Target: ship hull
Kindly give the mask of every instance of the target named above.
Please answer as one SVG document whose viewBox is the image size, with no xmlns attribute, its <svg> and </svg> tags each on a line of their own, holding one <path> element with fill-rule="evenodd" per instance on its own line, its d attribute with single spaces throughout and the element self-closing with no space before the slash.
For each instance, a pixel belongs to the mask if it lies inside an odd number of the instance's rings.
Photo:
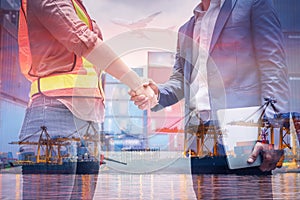
<svg viewBox="0 0 300 200">
<path fill-rule="evenodd" d="M 39 164 L 28 164 L 22 165 L 22 174 L 98 174 L 100 166 L 100 165 L 99 161 L 81 161 L 79 162 L 65 162 L 61 164 L 47 164 L 43 163 Z"/>
<path fill-rule="evenodd" d="M 203 157 L 191 157 L 191 173 L 194 174 L 227 174 L 248 175 L 272 175 L 271 171 L 266 172 L 262 172 L 259 168 L 260 167 L 253 167 L 238 169 L 229 169 L 227 162 L 227 160 L 225 156 L 207 156 Z"/>
<path fill-rule="evenodd" d="M 47 164 L 43 163 L 31 164 L 26 164 L 22 165 L 22 174 L 75 174 L 76 172 L 76 162 L 65 162 L 62 164 Z"/>
<path fill-rule="evenodd" d="M 98 174 L 100 167 L 100 162 L 98 161 L 80 161 L 82 162 L 77 162 L 76 174 Z"/>
</svg>

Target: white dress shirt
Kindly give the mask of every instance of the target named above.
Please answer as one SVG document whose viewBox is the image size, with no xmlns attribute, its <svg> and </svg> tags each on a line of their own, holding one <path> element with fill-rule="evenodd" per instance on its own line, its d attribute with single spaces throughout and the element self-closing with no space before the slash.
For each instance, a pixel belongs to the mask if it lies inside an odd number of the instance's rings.
<svg viewBox="0 0 300 200">
<path fill-rule="evenodd" d="M 194 69 L 192 75 L 192 82 L 190 87 L 191 95 L 191 109 L 198 111 L 207 111 L 211 110 L 209 98 L 209 92 L 207 76 L 207 63 L 209 55 L 209 50 L 212 37 L 217 18 L 221 8 L 225 0 L 211 0 L 210 6 L 207 11 L 203 11 L 201 2 L 194 10 L 195 19 L 196 19 L 193 36 L 193 41 L 197 42 L 199 50 L 198 51 L 198 55 Z"/>
</svg>

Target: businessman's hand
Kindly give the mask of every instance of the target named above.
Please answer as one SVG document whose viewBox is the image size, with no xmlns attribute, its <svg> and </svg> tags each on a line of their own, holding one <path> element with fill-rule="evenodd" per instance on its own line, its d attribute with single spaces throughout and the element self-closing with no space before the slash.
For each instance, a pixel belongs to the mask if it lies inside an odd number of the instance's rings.
<svg viewBox="0 0 300 200">
<path fill-rule="evenodd" d="M 282 150 L 274 150 L 273 146 L 269 144 L 266 144 L 261 142 L 257 142 L 255 145 L 251 155 L 249 157 L 247 161 L 250 165 L 251 164 L 256 160 L 259 155 L 262 155 L 262 163 L 260 166 L 260 170 L 263 171 L 269 171 L 273 170 L 277 167 L 281 167 L 282 161 L 284 157 L 284 151 Z"/>
<path fill-rule="evenodd" d="M 138 91 L 129 90 L 129 94 L 131 97 L 131 101 L 133 101 L 135 105 L 137 105 L 139 109 L 143 110 L 148 109 L 149 109 L 155 106 L 158 102 L 157 97 L 158 99 L 158 88 L 156 84 L 153 80 L 149 79 L 143 85 L 144 88 L 147 88 L 147 90 L 151 90 L 154 94 L 154 96 L 150 97 L 150 98 L 143 94 Z"/>
</svg>

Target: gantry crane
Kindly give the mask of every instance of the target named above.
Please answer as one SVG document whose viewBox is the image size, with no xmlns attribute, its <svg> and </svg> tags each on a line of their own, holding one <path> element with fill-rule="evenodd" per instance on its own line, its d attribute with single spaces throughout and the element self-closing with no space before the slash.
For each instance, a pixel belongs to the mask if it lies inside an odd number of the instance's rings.
<svg viewBox="0 0 300 200">
<path fill-rule="evenodd" d="M 282 114 L 276 114 L 275 115 L 274 119 L 267 119 L 265 116 L 266 108 L 270 107 L 277 113 L 278 112 L 274 105 L 276 102 L 276 100 L 269 98 L 265 98 L 265 104 L 260 107 L 257 112 L 261 113 L 259 118 L 257 122 L 249 121 L 238 121 L 234 122 L 233 121 L 234 125 L 249 126 L 253 126 L 258 127 L 258 137 L 257 139 L 265 142 L 269 142 L 269 144 L 274 145 L 275 143 L 275 135 L 278 135 L 278 149 L 282 150 L 287 148 L 293 150 L 293 161 L 296 160 L 294 155 L 296 146 L 295 140 L 290 140 L 292 133 L 290 130 L 290 113 Z M 189 126 L 185 131 L 184 148 L 184 155 L 195 156 L 200 157 L 209 155 L 210 156 L 218 156 L 218 143 L 219 145 L 218 139 L 222 137 L 222 131 L 218 125 L 218 123 L 211 122 L 206 124 L 199 118 L 201 124 L 194 127 Z M 195 136 L 196 142 L 196 151 L 189 149 L 189 144 L 194 138 Z M 207 142 L 212 142 L 213 148 L 207 146 Z M 283 160 L 283 156 L 278 164 L 279 168 L 282 164 Z M 291 146 L 290 142 L 294 143 Z M 292 137 L 295 138 L 294 134 Z M 251 115 L 249 119 L 253 116 Z"/>
<path fill-rule="evenodd" d="M 68 157 L 68 155 L 61 156 L 61 151 L 60 151 L 62 146 L 66 146 L 70 144 L 71 141 L 79 142 L 81 138 L 69 137 L 63 137 L 51 138 L 47 131 L 47 128 L 44 126 L 41 127 L 41 132 L 39 136 L 39 140 L 37 141 L 29 141 L 27 140 L 31 137 L 28 137 L 21 141 L 14 142 L 10 142 L 9 144 L 28 145 L 33 145 L 37 146 L 36 164 L 37 163 L 53 163 L 62 164 L 62 158 L 64 157 Z M 57 156 L 56 159 L 53 158 L 55 158 L 52 154 L 54 151 L 57 152 Z M 41 151 L 42 147 L 44 151 L 44 155 L 41 154 Z M 55 146 L 57 150 L 55 151 Z"/>
</svg>

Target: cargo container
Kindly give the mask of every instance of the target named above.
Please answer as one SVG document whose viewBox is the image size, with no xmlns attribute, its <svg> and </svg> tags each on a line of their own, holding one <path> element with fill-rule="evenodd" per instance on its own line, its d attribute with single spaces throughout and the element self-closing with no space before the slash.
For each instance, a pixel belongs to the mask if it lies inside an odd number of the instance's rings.
<svg viewBox="0 0 300 200">
<path fill-rule="evenodd" d="M 18 139 L 18 134 L 20 130 L 23 120 L 25 112 L 26 106 L 26 105 L 2 98 L 0 96 L 0 152 L 12 152 L 15 159 L 16 157 L 16 153 L 18 150 L 18 146 L 9 144 L 8 143 L 13 141 L 17 141 Z"/>
<path fill-rule="evenodd" d="M 279 18 L 281 22 L 282 28 L 284 32 L 299 32 L 300 30 L 300 25 L 299 20 L 300 14 L 299 10 L 300 2 L 299 0 L 273 0 L 275 7 L 278 13 Z"/>
<path fill-rule="evenodd" d="M 0 3 L 0 152 L 12 152 L 14 157 L 16 157 L 16 153 L 18 149 L 18 145 L 10 145 L 9 142 L 18 140 L 18 134 L 22 124 L 28 99 L 29 87 L 29 83 L 21 73 L 18 61 L 18 47 L 17 43 L 18 21 L 18 11 L 19 1 L 15 0 L 1 0 Z"/>
<path fill-rule="evenodd" d="M 1 1 L 0 24 L 0 43 L 1 47 L 0 54 L 0 91 L 2 96 L 5 96 L 10 99 L 15 99 L 19 101 L 28 101 L 29 83 L 21 73 L 18 60 L 18 54 L 17 33 L 18 29 L 17 22 L 18 15 L 17 8 L 13 7 L 13 1 L 6 2 L 6 1 Z"/>
<path fill-rule="evenodd" d="M 279 19 L 281 23 L 282 28 L 284 35 L 284 41 L 287 59 L 287 62 L 289 74 L 289 81 L 291 90 L 290 97 L 291 112 L 300 112 L 300 92 L 299 88 L 300 80 L 300 60 L 299 56 L 300 50 L 300 25 L 299 20 L 300 16 L 300 12 L 298 11 L 300 7 L 300 0 L 273 0 L 275 7 L 278 12 Z"/>
</svg>

